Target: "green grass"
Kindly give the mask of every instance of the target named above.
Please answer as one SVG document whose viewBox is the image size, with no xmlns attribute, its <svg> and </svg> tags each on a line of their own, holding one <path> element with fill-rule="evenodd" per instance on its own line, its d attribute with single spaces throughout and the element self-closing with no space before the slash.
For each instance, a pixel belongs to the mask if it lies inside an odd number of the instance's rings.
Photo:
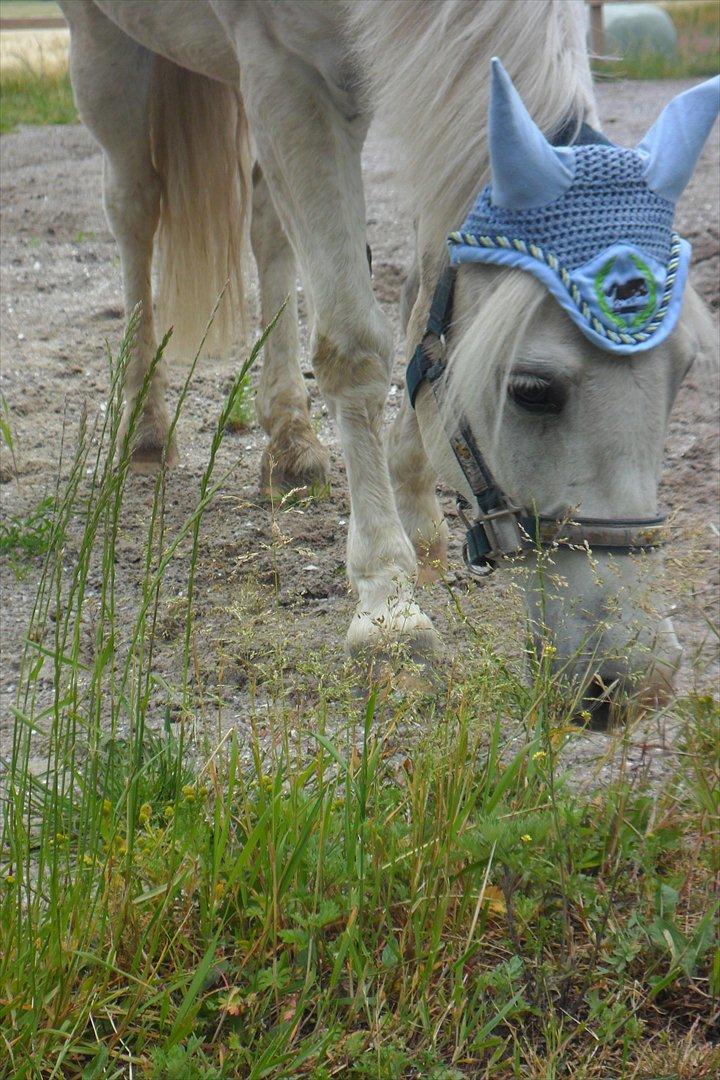
<svg viewBox="0 0 720 1080">
<path fill-rule="evenodd" d="M 45 555 L 49 550 L 54 538 L 54 522 L 56 503 L 54 496 L 48 495 L 43 498 L 24 515 L 0 514 L 0 555 L 9 556 L 18 576 L 22 576 L 28 560 L 35 556 Z M 13 460 L 13 473 L 17 476 L 17 463 L 15 457 L 15 442 L 12 427 L 10 410 L 5 396 L 0 393 L 0 441 Z"/>
<path fill-rule="evenodd" d="M 241 740 L 202 715 L 192 680 L 202 515 L 226 479 L 213 476 L 217 451 L 250 364 L 244 365 L 217 421 L 195 505 L 172 534 L 164 516 L 165 474 L 158 474 L 144 541 L 136 610 L 122 616 L 116 601 L 116 545 L 127 477 L 128 441 L 120 445 L 120 402 L 129 341 L 112 367 L 112 394 L 102 418 L 82 423 L 57 499 L 35 607 L 24 645 L 0 839 L 0 1074 L 14 1080 L 140 1076 L 154 1078 L 426 1077 L 441 1080 L 465 1077 L 711 1077 L 720 1061 L 711 1043 L 712 996 L 720 990 L 714 926 L 719 763 L 717 700 L 695 695 L 677 704 L 679 765 L 659 790 L 624 777 L 591 793 L 577 794 L 561 763 L 561 748 L 578 733 L 543 662 L 528 682 L 512 671 L 471 625 L 471 661 L 437 695 L 378 684 L 360 702 L 355 674 L 316 662 L 313 705 L 292 706 L 293 680 L 279 655 L 266 657 L 269 700 L 261 721 L 273 738 Z M 153 659 L 167 567 L 180 559 L 187 574 L 179 661 L 172 686 L 157 675 Z M 89 584 L 102 577 L 90 637 L 82 624 Z M 397 732 L 410 724 L 426 732 L 397 756 Z"/>
<path fill-rule="evenodd" d="M 231 433 L 242 433 L 252 426 L 255 419 L 254 398 L 254 391 L 249 376 L 246 376 L 235 390 L 234 399 L 228 413 L 225 430 Z"/>
<path fill-rule="evenodd" d="M 22 517 L 10 515 L 0 517 L 0 555 L 11 554 L 29 557 L 45 554 L 53 541 L 54 527 L 55 499 L 51 496 L 46 496 L 28 513 Z"/>
<path fill-rule="evenodd" d="M 75 123 L 78 119 L 73 98 L 68 71 L 41 72 L 28 68 L 4 70 L 0 76 L 0 133 L 4 134 L 13 131 L 21 124 L 48 125 Z"/>
</svg>

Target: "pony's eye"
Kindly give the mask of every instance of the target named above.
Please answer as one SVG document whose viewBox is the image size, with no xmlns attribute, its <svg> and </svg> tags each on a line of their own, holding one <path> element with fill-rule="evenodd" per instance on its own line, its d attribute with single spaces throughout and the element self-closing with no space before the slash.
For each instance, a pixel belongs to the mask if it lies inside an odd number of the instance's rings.
<svg viewBox="0 0 720 1080">
<path fill-rule="evenodd" d="M 565 400 L 565 392 L 563 387 L 555 381 L 533 374 L 523 373 L 513 376 L 508 385 L 508 395 L 518 406 L 528 412 L 548 414 L 557 414 L 562 410 Z"/>
</svg>

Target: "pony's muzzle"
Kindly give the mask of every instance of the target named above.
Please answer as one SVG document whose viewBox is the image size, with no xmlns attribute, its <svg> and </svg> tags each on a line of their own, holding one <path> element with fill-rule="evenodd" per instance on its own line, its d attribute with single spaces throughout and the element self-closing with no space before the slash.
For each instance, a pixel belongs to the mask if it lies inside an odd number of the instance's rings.
<svg viewBox="0 0 720 1080">
<path fill-rule="evenodd" d="M 644 643 L 637 643 L 611 657 L 596 656 L 594 661 L 574 665 L 575 685 L 578 692 L 574 719 L 595 729 L 605 729 L 616 723 L 623 722 L 646 710 L 661 707 L 669 701 L 673 694 L 682 655 L 682 650 L 670 618 L 664 618 L 658 625 L 651 637 Z"/>
</svg>

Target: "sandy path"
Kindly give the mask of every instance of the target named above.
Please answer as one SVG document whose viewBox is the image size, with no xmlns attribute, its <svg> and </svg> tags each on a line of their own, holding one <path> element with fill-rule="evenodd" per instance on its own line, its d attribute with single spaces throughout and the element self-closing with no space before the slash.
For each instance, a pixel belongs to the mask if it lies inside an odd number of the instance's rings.
<svg viewBox="0 0 720 1080">
<path fill-rule="evenodd" d="M 5 513 L 22 513 L 52 487 L 63 417 L 76 426 L 84 401 L 94 410 L 108 386 L 104 339 L 116 347 L 123 332 L 118 257 L 100 206 L 100 154 L 82 127 L 30 128 L 2 137 L 2 391 L 10 404 L 19 452 L 19 477 L 3 460 L 0 492 Z M 247 725 L 250 711 L 292 680 L 289 708 L 313 701 L 318 677 L 342 666 L 342 638 L 352 610 L 344 573 L 345 524 L 348 516 L 347 488 L 335 430 L 308 378 L 321 436 L 332 451 L 332 499 L 279 515 L 283 547 L 273 551 L 270 513 L 256 495 L 263 438 L 258 428 L 223 440 L 217 472 L 236 464 L 234 478 L 206 516 L 199 573 L 197 653 L 206 694 L 222 706 L 222 724 Z M 669 550 L 673 598 L 680 607 L 675 621 L 687 649 L 683 678 L 685 688 L 715 681 L 717 656 L 707 644 L 706 617 L 714 618 L 718 594 L 716 540 L 718 475 L 717 372 L 695 370 L 686 381 L 673 412 L 662 498 L 678 512 L 678 537 Z M 403 391 L 397 301 L 412 249 L 392 182 L 390 149 L 372 133 L 365 152 L 369 239 L 373 248 L 376 292 L 398 332 L 397 363 L 387 411 L 390 418 Z M 180 427 L 181 464 L 169 482 L 169 525 L 180 522 L 193 504 L 217 413 L 238 361 L 205 364 L 196 375 Z M 696 285 L 715 310 L 720 304 L 718 244 L 718 147 L 716 131 L 679 209 L 679 230 L 694 243 Z M 499 574 L 482 590 L 466 581 L 460 559 L 461 530 L 452 516 L 451 576 L 467 614 L 510 654 L 518 652 L 521 626 L 508 575 Z M 17 682 L 19 649 L 35 592 L 36 566 L 19 579 L 6 560 L 0 568 L 2 599 L 0 690 L 4 733 L 9 734 L 9 708 Z M 688 83 L 616 83 L 599 88 L 607 134 L 626 144 L 640 137 L 664 103 Z M 130 613 L 137 599 L 138 562 L 152 484 L 139 477 L 131 482 L 117 554 L 120 607 Z M 174 678 L 179 646 L 176 595 L 184 589 L 186 568 L 180 562 L 170 567 L 157 668 L 168 678 Z M 436 586 L 422 598 L 444 636 L 471 659 L 468 635 L 449 608 L 446 591 Z M 651 724 L 638 738 L 635 764 L 662 771 L 670 760 Z M 583 769 L 607 751 L 607 737 L 589 733 L 576 740 L 573 752 Z M 182 371 L 173 372 L 172 390 L 180 386 Z M 452 513 L 451 493 L 444 493 L 444 506 Z M 422 708 L 415 719 L 420 730 L 425 720 Z M 68 559 L 78 542 L 69 536 Z"/>
</svg>

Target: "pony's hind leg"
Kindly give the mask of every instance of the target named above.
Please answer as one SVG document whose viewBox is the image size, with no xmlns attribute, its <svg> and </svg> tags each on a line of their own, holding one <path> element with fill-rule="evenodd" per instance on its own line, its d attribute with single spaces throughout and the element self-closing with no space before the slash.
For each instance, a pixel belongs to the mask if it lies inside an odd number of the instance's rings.
<svg viewBox="0 0 720 1080">
<path fill-rule="evenodd" d="M 159 220 L 161 183 L 152 165 L 149 116 L 154 54 L 131 40 L 92 4 L 67 4 L 64 9 L 71 29 L 70 73 L 79 115 L 103 148 L 103 198 L 107 219 L 118 245 L 121 260 L 126 317 L 140 307 L 133 348 L 126 374 L 124 428 L 125 433 L 157 349 L 153 318 L 151 269 L 154 234 Z M 153 470 L 161 462 L 169 427 L 165 397 L 166 371 L 162 359 L 155 369 L 141 413 L 136 419 L 132 447 L 132 466 L 141 471 Z M 171 446 L 167 452 L 170 463 L 176 454 Z"/>
<path fill-rule="evenodd" d="M 428 460 L 422 441 L 416 416 L 407 396 L 403 396 L 400 411 L 386 437 L 388 463 L 397 509 L 404 528 L 412 543 L 418 560 L 418 581 L 422 584 L 437 579 L 445 568 L 447 560 L 447 526 L 436 495 L 436 475 Z"/>
<path fill-rule="evenodd" d="M 261 486 L 264 491 L 280 492 L 324 484 L 327 478 L 328 456 L 313 429 L 309 412 L 309 399 L 299 362 L 298 317 L 296 291 L 296 261 L 285 232 L 276 212 L 261 167 L 256 164 L 253 173 L 253 196 L 251 240 L 258 271 L 263 325 L 269 323 L 287 299 L 286 306 L 264 348 L 263 364 L 256 399 L 258 419 L 269 438 L 261 462 Z"/>
</svg>

